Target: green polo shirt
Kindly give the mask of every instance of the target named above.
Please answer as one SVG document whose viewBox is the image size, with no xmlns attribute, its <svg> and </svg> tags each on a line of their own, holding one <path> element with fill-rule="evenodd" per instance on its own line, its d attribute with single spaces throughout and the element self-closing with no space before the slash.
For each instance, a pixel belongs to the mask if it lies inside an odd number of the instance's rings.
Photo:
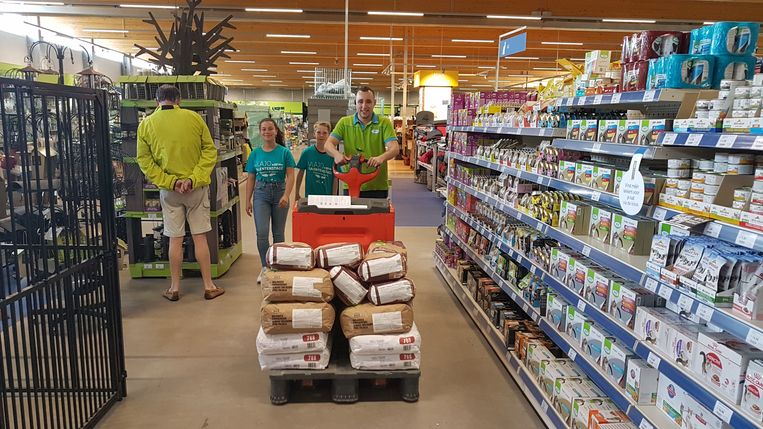
<svg viewBox="0 0 763 429">
<path fill-rule="evenodd" d="M 351 156 L 361 153 L 366 159 L 382 155 L 386 150 L 386 145 L 392 141 L 397 141 L 395 130 L 389 119 L 373 114 L 372 120 L 368 125 L 364 125 L 359 119 L 357 114 L 341 118 L 337 123 L 331 135 L 344 144 L 344 155 Z M 388 170 L 386 162 L 380 166 L 381 171 L 375 179 L 362 186 L 361 190 L 388 190 Z M 371 172 L 373 168 L 364 167 L 363 172 Z"/>
</svg>

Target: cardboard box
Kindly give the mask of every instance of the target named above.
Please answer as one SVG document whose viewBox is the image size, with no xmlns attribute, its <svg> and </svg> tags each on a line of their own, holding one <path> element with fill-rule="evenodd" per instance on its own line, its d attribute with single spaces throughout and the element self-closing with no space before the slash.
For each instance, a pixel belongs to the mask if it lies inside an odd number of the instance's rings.
<svg viewBox="0 0 763 429">
<path fill-rule="evenodd" d="M 673 122 L 673 131 L 681 133 L 700 132 L 721 132 L 723 129 L 723 121 L 719 120 L 704 118 L 690 118 L 688 119 L 675 119 Z"/>
<path fill-rule="evenodd" d="M 583 333 L 583 326 L 587 319 L 584 313 L 577 310 L 576 306 L 569 305 L 567 308 L 567 335 L 570 336 L 575 344 L 581 345 Z"/>
<path fill-rule="evenodd" d="M 661 350 L 666 350 L 668 342 L 668 323 L 677 322 L 679 316 L 665 309 L 642 307 L 638 307 L 636 311 L 636 316 L 634 324 L 634 333 L 639 339 L 655 346 Z"/>
<path fill-rule="evenodd" d="M 658 386 L 656 397 L 656 406 L 676 424 L 682 427 L 683 421 L 683 415 L 682 411 L 685 406 L 687 395 L 685 391 L 666 376 L 662 374 L 659 375 Z M 654 378 L 656 378 L 656 373 Z"/>
<path fill-rule="evenodd" d="M 614 185 L 614 175 L 615 169 L 610 167 L 594 166 L 592 172 L 592 178 L 590 186 L 594 189 L 601 191 L 608 192 L 612 192 Z"/>
<path fill-rule="evenodd" d="M 609 70 L 612 59 L 612 52 L 608 50 L 595 50 L 593 51 L 586 52 L 585 59 L 585 65 L 584 72 L 589 75 L 604 74 Z"/>
<path fill-rule="evenodd" d="M 600 207 L 593 207 L 591 211 L 590 231 L 589 236 L 605 244 L 610 244 L 611 237 L 612 218 L 613 214 L 611 210 Z"/>
<path fill-rule="evenodd" d="M 634 144 L 638 143 L 640 130 L 641 126 L 641 120 L 625 120 L 620 122 L 616 139 L 616 143 L 630 144 Z"/>
<path fill-rule="evenodd" d="M 567 131 L 566 138 L 576 140 L 582 140 L 583 130 L 584 130 L 583 126 L 584 120 L 569 120 L 567 123 Z"/>
<path fill-rule="evenodd" d="M 763 421 L 763 360 L 756 359 L 749 362 L 746 373 L 741 402 L 741 408 L 748 414 L 752 416 L 759 422 Z"/>
<path fill-rule="evenodd" d="M 604 341 L 602 352 L 601 366 L 604 370 L 607 376 L 623 388 L 626 386 L 626 371 L 628 367 L 628 362 L 632 359 L 638 358 L 628 347 L 609 338 Z"/>
<path fill-rule="evenodd" d="M 550 293 L 547 296 L 546 317 L 552 325 L 560 332 L 565 332 L 566 330 L 567 303 L 560 297 L 554 294 Z"/>
<path fill-rule="evenodd" d="M 611 284 L 613 280 L 605 269 L 600 269 L 592 268 L 588 270 L 584 290 L 584 299 L 597 308 L 606 312 L 608 309 L 608 303 Z"/>
<path fill-rule="evenodd" d="M 671 131 L 673 127 L 673 121 L 669 119 L 645 119 L 641 121 L 639 137 L 639 144 L 644 145 L 656 145 L 660 133 L 667 131 Z"/>
<path fill-rule="evenodd" d="M 616 341 L 616 338 L 608 335 L 605 331 L 597 326 L 596 327 L 592 321 L 586 321 L 583 326 L 583 334 L 581 344 L 583 351 L 591 357 L 595 361 L 597 365 L 601 366 L 602 352 L 605 340 Z"/>
<path fill-rule="evenodd" d="M 716 416 L 712 411 L 706 408 L 692 397 L 688 393 L 685 397 L 684 407 L 685 415 L 683 422 L 683 427 L 686 429 L 722 429 L 726 426 L 721 419 Z"/>
<path fill-rule="evenodd" d="M 572 423 L 572 407 L 576 399 L 587 398 L 601 397 L 602 393 L 594 383 L 586 378 L 561 378 L 556 380 L 555 389 L 553 400 L 555 409 L 559 412 L 562 419 L 569 425 Z"/>
<path fill-rule="evenodd" d="M 577 162 L 575 169 L 575 178 L 574 183 L 577 184 L 590 187 L 592 179 L 593 169 L 593 165 L 585 163 Z"/>
<path fill-rule="evenodd" d="M 637 283 L 623 283 L 615 281 L 611 284 L 610 295 L 609 313 L 618 320 L 630 329 L 634 329 L 635 319 L 637 308 L 642 307 L 651 307 L 656 306 L 658 297 L 647 289 L 639 287 Z"/>
<path fill-rule="evenodd" d="M 691 368 L 704 382 L 723 397 L 735 403 L 739 403 L 742 399 L 742 394 L 744 390 L 744 381 L 750 361 L 754 359 L 763 359 L 763 352 L 736 337 L 724 332 L 716 333 L 704 332 L 699 334 L 697 346 L 697 358 Z"/>
<path fill-rule="evenodd" d="M 598 126 L 598 136 L 597 140 L 600 142 L 616 143 L 617 141 L 618 129 L 621 121 L 625 127 L 624 120 L 600 120 Z"/>
<path fill-rule="evenodd" d="M 591 411 L 589 418 L 589 424 L 588 429 L 633 429 L 636 427 L 629 422 L 629 419 L 625 413 L 618 409 L 619 410 L 599 410 Z"/>
<path fill-rule="evenodd" d="M 585 291 L 586 281 L 589 269 L 591 269 L 598 266 L 592 261 L 583 258 L 579 259 L 576 259 L 574 264 L 569 264 L 568 271 L 571 275 L 570 282 L 571 280 L 571 289 L 579 295 L 584 297 Z"/>
<path fill-rule="evenodd" d="M 580 398 L 575 400 L 573 404 L 572 417 L 572 423 L 571 427 L 574 429 L 588 429 L 590 423 L 591 415 L 596 412 L 611 412 L 620 411 L 612 401 L 606 397 L 601 397 L 597 398 Z"/>
<path fill-rule="evenodd" d="M 565 248 L 563 249 L 556 248 L 552 250 L 552 256 L 555 250 L 557 256 L 556 261 L 556 266 L 551 266 L 551 274 L 565 284 L 569 286 L 571 285 L 571 279 L 568 279 L 568 273 L 570 269 L 570 265 L 574 265 L 576 259 L 582 257 L 582 255 L 580 255 L 570 249 Z"/>
<path fill-rule="evenodd" d="M 581 127 L 582 134 L 581 139 L 587 141 L 596 141 L 598 136 L 598 120 L 583 120 Z"/>
<path fill-rule="evenodd" d="M 565 358 L 549 359 L 541 361 L 539 381 L 543 390 L 548 397 L 552 397 L 554 393 L 554 388 L 556 384 L 556 380 L 562 378 L 585 378 L 586 376 L 582 371 L 572 360 Z"/>
<path fill-rule="evenodd" d="M 684 324 L 680 325 L 674 324 L 668 324 L 665 333 L 667 336 L 667 343 L 663 351 L 667 353 L 671 361 L 678 366 L 689 370 L 697 359 L 697 344 L 699 333 L 708 329 L 696 324 Z"/>
<path fill-rule="evenodd" d="M 656 403 L 657 397 L 659 371 L 648 365 L 646 361 L 636 358 L 628 360 L 626 373 L 625 390 L 637 404 L 644 405 L 651 405 Z"/>
<path fill-rule="evenodd" d="M 527 343 L 526 364 L 532 375 L 537 379 L 540 372 L 540 362 L 544 359 L 553 359 L 555 357 L 543 343 L 542 341 L 531 341 Z"/>
<path fill-rule="evenodd" d="M 571 183 L 575 183 L 576 165 L 577 163 L 569 161 L 559 161 L 559 176 L 560 180 L 563 180 Z"/>
<path fill-rule="evenodd" d="M 655 221 L 637 218 L 633 218 L 620 214 L 614 214 L 612 224 L 611 245 L 628 253 L 634 255 L 649 255 L 651 248 L 652 238 L 654 234 L 657 223 Z"/>
<path fill-rule="evenodd" d="M 763 134 L 763 118 L 757 117 L 759 118 L 726 118 L 723 122 L 723 132 L 728 133 L 758 134 Z"/>
<path fill-rule="evenodd" d="M 559 218 L 559 228 L 570 234 L 577 235 L 587 235 L 589 230 L 591 206 L 582 202 L 566 200 L 561 202 Z"/>
</svg>

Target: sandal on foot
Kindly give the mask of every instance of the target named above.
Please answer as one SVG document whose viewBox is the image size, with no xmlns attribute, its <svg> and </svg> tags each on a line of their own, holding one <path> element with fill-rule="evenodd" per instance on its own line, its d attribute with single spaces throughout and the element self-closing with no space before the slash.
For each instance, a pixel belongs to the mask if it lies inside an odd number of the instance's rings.
<svg viewBox="0 0 763 429">
<path fill-rule="evenodd" d="M 216 289 L 206 290 L 205 290 L 204 294 L 204 298 L 207 300 L 211 300 L 225 293 L 225 289 L 218 287 L 214 288 Z"/>
<path fill-rule="evenodd" d="M 170 301 L 178 301 L 179 299 L 179 292 L 177 291 L 172 291 L 168 289 L 162 293 L 163 297 Z"/>
</svg>

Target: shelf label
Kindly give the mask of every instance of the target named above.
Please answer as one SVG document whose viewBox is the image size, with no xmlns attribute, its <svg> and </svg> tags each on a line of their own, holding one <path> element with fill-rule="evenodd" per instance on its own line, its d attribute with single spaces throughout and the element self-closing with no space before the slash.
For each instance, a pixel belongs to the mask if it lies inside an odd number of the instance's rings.
<svg viewBox="0 0 763 429">
<path fill-rule="evenodd" d="M 526 302 L 522 307 L 524 312 L 527 314 L 530 314 L 530 311 L 529 306 Z"/>
<path fill-rule="evenodd" d="M 590 256 L 591 248 L 590 246 L 585 245 L 583 248 L 581 253 L 585 256 L 588 257 Z"/>
<path fill-rule="evenodd" d="M 674 144 L 677 138 L 677 134 L 675 133 L 665 133 L 662 142 L 663 145 L 670 145 Z"/>
<path fill-rule="evenodd" d="M 596 104 L 597 105 L 602 104 L 603 99 L 603 95 L 596 95 L 594 98 L 594 104 Z"/>
<path fill-rule="evenodd" d="M 561 106 L 564 100 L 563 98 L 557 98 L 555 104 L 557 107 Z"/>
<path fill-rule="evenodd" d="M 702 304 L 700 304 L 697 310 L 697 314 L 700 318 L 704 320 L 709 321 L 711 320 L 714 313 L 714 309 L 712 307 Z"/>
<path fill-rule="evenodd" d="M 752 249 L 754 248 L 757 236 L 755 234 L 745 231 L 739 231 L 735 240 L 735 244 Z"/>
<path fill-rule="evenodd" d="M 538 221 L 536 224 L 536 229 L 540 231 L 544 230 L 543 229 L 544 225 L 542 222 Z"/>
<path fill-rule="evenodd" d="M 693 133 L 695 134 L 691 134 L 687 137 L 685 145 L 688 146 L 699 146 L 700 143 L 703 137 L 703 134 Z"/>
<path fill-rule="evenodd" d="M 579 300 L 576 306 L 579 311 L 584 313 L 586 309 L 586 303 L 582 299 L 580 300 Z"/>
<path fill-rule="evenodd" d="M 578 105 L 585 105 L 587 101 L 587 97 L 585 96 L 583 96 L 578 98 Z"/>
<path fill-rule="evenodd" d="M 704 234 L 715 238 L 718 238 L 723 227 L 719 224 L 713 222 L 708 224 L 707 224 L 704 231 Z"/>
<path fill-rule="evenodd" d="M 573 361 L 575 360 L 577 356 L 577 352 L 572 348 L 570 348 L 567 355 L 568 355 L 569 359 Z"/>
<path fill-rule="evenodd" d="M 597 191 L 594 191 L 592 194 L 592 200 L 597 202 L 599 201 L 601 196 L 601 192 Z"/>
<path fill-rule="evenodd" d="M 539 323 L 538 322 L 540 318 L 540 314 L 536 312 L 533 312 L 532 314 L 532 318 L 535 323 Z"/>
<path fill-rule="evenodd" d="M 667 216 L 667 210 L 661 207 L 657 207 L 654 212 L 653 214 L 653 218 L 659 221 L 664 221 Z"/>
<path fill-rule="evenodd" d="M 522 216 L 523 216 L 521 212 L 518 212 L 516 218 L 517 216 L 517 219 L 521 221 L 522 220 Z"/>
<path fill-rule="evenodd" d="M 759 349 L 763 349 L 763 334 L 753 329 L 749 329 L 748 333 L 745 340 L 747 343 Z"/>
<path fill-rule="evenodd" d="M 713 413 L 727 423 L 729 423 L 733 415 L 733 411 L 730 408 L 720 401 L 716 401 L 716 403 L 713 409 Z"/>
<path fill-rule="evenodd" d="M 661 358 L 654 353 L 650 351 L 648 357 L 647 361 L 649 365 L 656 369 L 658 369 L 661 362 Z"/>
<path fill-rule="evenodd" d="M 592 146 L 592 147 L 591 151 L 597 153 L 601 151 L 601 143 L 594 143 Z"/>
<path fill-rule="evenodd" d="M 650 91 L 645 91 L 642 100 L 644 102 L 651 102 L 655 100 L 656 96 L 656 91 L 654 90 L 648 90 Z"/>
<path fill-rule="evenodd" d="M 684 294 L 680 294 L 680 296 L 678 302 L 679 307 L 684 311 L 688 311 L 687 312 L 691 311 L 692 306 L 694 301 L 690 296 Z"/>
<path fill-rule="evenodd" d="M 149 219 L 156 219 L 158 218 L 158 214 L 156 213 L 148 213 L 146 217 Z"/>
<path fill-rule="evenodd" d="M 149 264 L 143 264 L 143 268 L 144 270 L 148 270 L 153 269 L 153 264 L 147 263 Z"/>
<path fill-rule="evenodd" d="M 645 283 L 645 287 L 653 293 L 656 293 L 659 284 L 658 281 L 652 278 L 648 278 Z"/>
<path fill-rule="evenodd" d="M 524 178 L 523 177 L 523 172 L 522 170 L 518 170 L 516 176 L 520 179 Z"/>
<path fill-rule="evenodd" d="M 543 412 L 543 413 L 547 413 L 549 408 L 549 403 L 548 405 L 547 401 L 543 400 L 541 404 L 541 408 Z"/>
<path fill-rule="evenodd" d="M 717 149 L 718 148 L 729 148 L 733 147 L 737 139 L 737 135 L 731 135 L 727 134 L 725 135 L 721 135 L 718 140 L 716 144 Z"/>
<path fill-rule="evenodd" d="M 639 429 L 654 429 L 653 425 L 646 420 L 646 418 L 642 418 L 641 422 L 639 425 Z"/>
<path fill-rule="evenodd" d="M 533 265 L 531 269 L 531 271 L 533 275 L 537 275 L 538 267 L 534 265 Z"/>
<path fill-rule="evenodd" d="M 611 99 L 611 104 L 619 104 L 620 102 L 622 93 L 613 93 Z"/>
<path fill-rule="evenodd" d="M 571 97 L 566 99 L 566 106 L 572 106 L 574 102 L 574 97 Z"/>
<path fill-rule="evenodd" d="M 658 295 L 665 299 L 669 301 L 671 297 L 673 292 L 672 288 L 664 284 L 660 286 L 659 290 Z"/>
<path fill-rule="evenodd" d="M 751 147 L 751 149 L 756 150 L 763 150 L 763 136 L 758 136 L 760 137 L 756 137 Z"/>
</svg>

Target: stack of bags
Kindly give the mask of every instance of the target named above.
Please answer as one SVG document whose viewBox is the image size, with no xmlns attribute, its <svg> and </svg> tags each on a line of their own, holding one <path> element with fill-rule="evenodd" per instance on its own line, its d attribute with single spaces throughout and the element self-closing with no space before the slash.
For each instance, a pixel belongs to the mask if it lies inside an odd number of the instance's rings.
<svg viewBox="0 0 763 429">
<path fill-rule="evenodd" d="M 349 267 L 336 267 L 331 270 L 331 275 L 339 297 L 348 307 L 341 312 L 341 326 L 344 334 L 350 341 L 350 359 L 352 368 L 366 370 L 417 369 L 420 365 L 420 347 L 421 339 L 413 321 L 413 311 L 409 303 L 415 295 L 415 288 L 413 282 L 405 278 L 407 271 L 407 256 L 405 248 L 401 243 L 376 242 L 370 245 L 367 253 L 354 273 Z"/>
<path fill-rule="evenodd" d="M 328 271 L 319 268 L 315 269 L 315 257 L 312 247 L 303 243 L 276 243 L 267 252 L 266 260 L 270 270 L 263 276 L 262 287 L 264 300 L 261 309 L 261 327 L 256 340 L 260 363 L 262 370 L 283 369 L 325 369 L 329 363 L 331 348 L 330 334 L 335 318 L 335 311 L 330 302 L 334 296 L 334 289 Z"/>
</svg>

